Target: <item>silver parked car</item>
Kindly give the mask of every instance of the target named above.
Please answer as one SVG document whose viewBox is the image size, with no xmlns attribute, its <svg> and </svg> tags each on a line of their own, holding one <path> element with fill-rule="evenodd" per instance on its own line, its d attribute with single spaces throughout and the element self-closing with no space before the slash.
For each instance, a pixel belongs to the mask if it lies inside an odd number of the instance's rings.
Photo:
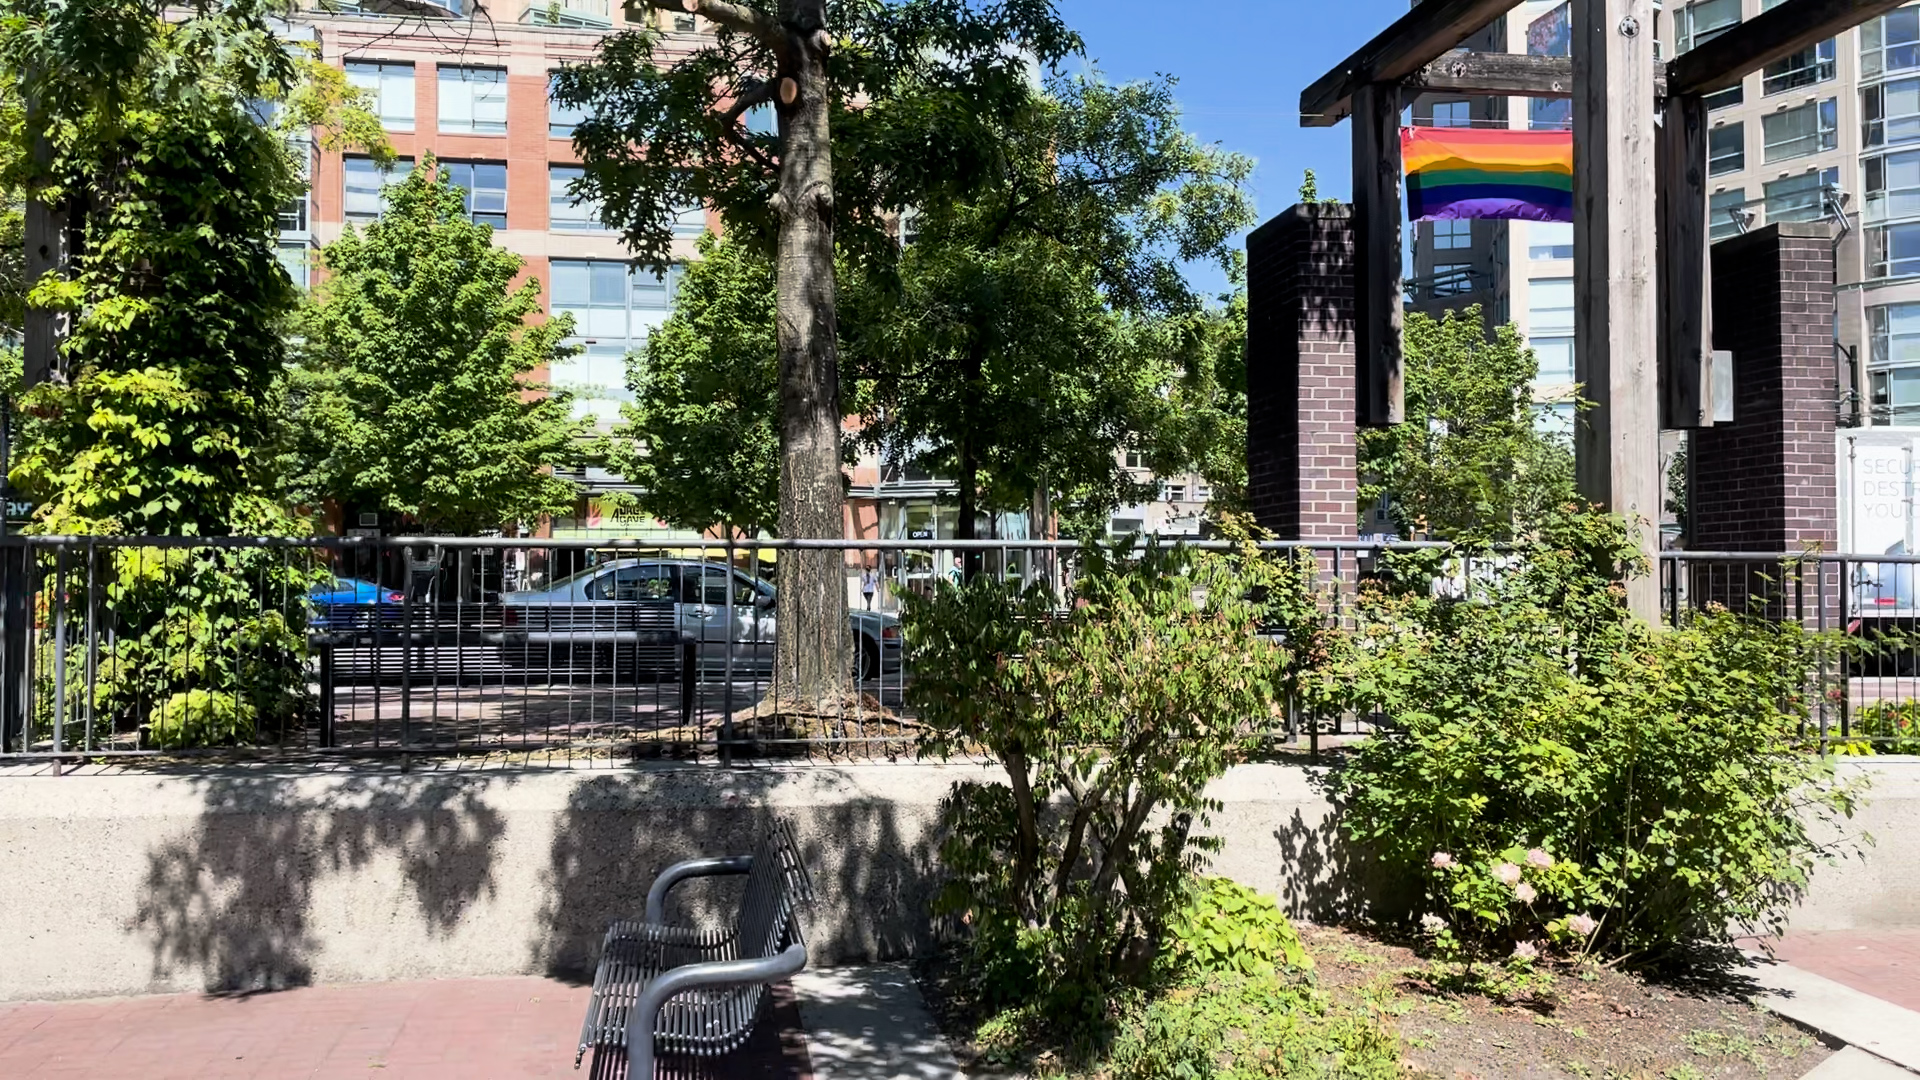
<svg viewBox="0 0 1920 1080">
<path fill-rule="evenodd" d="M 721 671 L 731 650 L 735 672 L 762 675 L 772 670 L 775 632 L 775 587 L 726 564 L 691 560 L 635 558 L 604 562 L 538 590 L 502 593 L 503 650 L 509 663 L 524 667 L 579 662 L 582 654 L 589 657 L 654 656 L 662 667 L 669 665 L 672 647 L 667 638 L 682 635 L 697 641 L 702 670 Z M 863 681 L 901 668 L 902 642 L 898 619 L 890 614 L 858 610 L 849 612 L 854 639 L 853 672 Z"/>
</svg>

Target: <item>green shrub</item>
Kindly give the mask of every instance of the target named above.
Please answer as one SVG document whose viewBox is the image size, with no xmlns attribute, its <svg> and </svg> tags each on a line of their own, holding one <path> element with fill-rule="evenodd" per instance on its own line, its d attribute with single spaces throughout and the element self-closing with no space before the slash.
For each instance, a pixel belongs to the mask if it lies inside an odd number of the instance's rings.
<svg viewBox="0 0 1920 1080">
<path fill-rule="evenodd" d="M 1920 702 L 1877 702 L 1864 707 L 1854 714 L 1849 732 L 1856 737 L 1881 739 L 1886 741 L 1857 744 L 1869 753 L 1895 754 L 1920 754 Z"/>
<path fill-rule="evenodd" d="M 1224 877 L 1205 877 L 1195 880 L 1191 898 L 1171 922 L 1172 959 L 1177 967 L 1212 973 L 1231 972 L 1254 976 L 1270 976 L 1282 969 L 1298 971 L 1312 968 L 1313 962 L 1290 921 L 1272 898 Z"/>
<path fill-rule="evenodd" d="M 1245 749 L 1251 721 L 1264 725 L 1275 713 L 1277 651 L 1257 636 L 1259 613 L 1235 560 L 1155 547 L 1140 553 L 1086 549 L 1075 588 L 1076 607 L 1062 612 L 1044 591 L 1015 592 L 992 580 L 939 588 L 931 598 L 904 597 L 903 625 L 917 674 L 906 695 L 926 726 L 922 755 L 986 752 L 1005 779 L 957 785 L 947 801 L 942 861 L 950 875 L 935 908 L 972 926 L 975 973 L 988 1000 L 1001 1006 L 1047 1000 L 1052 1017 L 1098 1020 L 1111 985 L 1144 980 L 1198 860 L 1218 843 L 1193 834 L 1211 808 L 1203 790 Z"/>
<path fill-rule="evenodd" d="M 1854 791 L 1835 782 L 1830 760 L 1807 753 L 1801 737 L 1820 688 L 1814 676 L 1843 644 L 1794 625 L 1710 611 L 1673 630 L 1657 631 L 1629 617 L 1616 576 L 1638 568 L 1626 531 L 1616 519 L 1568 512 L 1551 518 L 1535 539 L 1474 585 L 1471 600 L 1438 599 L 1411 589 L 1373 589 L 1362 597 L 1351 685 L 1400 729 L 1362 744 L 1335 782 L 1347 831 L 1426 891 L 1426 928 L 1482 955 L 1525 954 L 1550 944 L 1653 964 L 1698 941 L 1725 941 L 1734 927 L 1776 928 L 1815 860 L 1835 853 L 1808 826 L 1852 812 Z"/>
<path fill-rule="evenodd" d="M 1401 1075 L 1398 1038 L 1375 1017 L 1331 1011 L 1324 997 L 1307 987 L 1244 974 L 1225 974 L 1164 993 L 1150 1001 L 1124 1024 L 1109 1053 L 1108 1068 L 1113 1080 L 1239 1080 L 1347 1078 L 1354 1080 L 1387 1080 Z"/>
</svg>

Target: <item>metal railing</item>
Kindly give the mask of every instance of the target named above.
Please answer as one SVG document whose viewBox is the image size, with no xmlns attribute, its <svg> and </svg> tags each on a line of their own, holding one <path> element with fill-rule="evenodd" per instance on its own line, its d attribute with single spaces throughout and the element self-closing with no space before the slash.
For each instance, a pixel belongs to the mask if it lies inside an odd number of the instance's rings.
<svg viewBox="0 0 1920 1080">
<path fill-rule="evenodd" d="M 1026 540 L 685 542 L 414 537 L 273 539 L 5 537 L 0 549 L 0 760 L 217 756 L 507 755 L 521 761 L 758 755 L 911 760 L 918 726 L 905 697 L 913 674 L 897 615 L 901 596 L 957 579 L 969 555 L 988 574 L 1068 592 L 1079 556 L 1076 543 Z M 1815 735 L 1830 742 L 1869 739 L 1909 753 L 1910 715 L 1920 715 L 1919 557 L 1665 552 L 1660 563 L 1667 616 L 1710 603 L 1800 621 L 1813 630 L 1844 630 L 1870 645 L 1825 672 Z M 785 564 L 821 560 L 845 587 L 849 623 L 820 641 L 790 643 L 792 656 L 839 656 L 849 689 L 833 701 L 771 701 L 781 656 L 776 598 Z M 1311 552 L 1329 619 L 1343 620 L 1382 551 L 1446 545 L 1279 542 L 1261 548 Z M 1307 716 L 1291 708 L 1283 721 L 1250 721 L 1249 733 L 1308 746 L 1371 732 L 1373 716 Z M 1494 566 L 1469 562 L 1436 589 L 1467 590 Z M 1228 550 L 1232 543 L 1186 541 L 1201 549 Z"/>
</svg>

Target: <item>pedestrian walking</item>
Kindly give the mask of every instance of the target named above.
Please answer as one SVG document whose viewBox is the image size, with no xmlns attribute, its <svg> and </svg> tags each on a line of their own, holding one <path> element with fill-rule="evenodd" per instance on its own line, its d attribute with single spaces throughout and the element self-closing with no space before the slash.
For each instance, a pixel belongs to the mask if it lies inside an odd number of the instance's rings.
<svg viewBox="0 0 1920 1080">
<path fill-rule="evenodd" d="M 861 591 L 865 604 L 865 609 L 869 611 L 873 610 L 874 601 L 878 586 L 878 573 L 874 567 L 870 565 L 863 570 L 861 581 Z"/>
</svg>

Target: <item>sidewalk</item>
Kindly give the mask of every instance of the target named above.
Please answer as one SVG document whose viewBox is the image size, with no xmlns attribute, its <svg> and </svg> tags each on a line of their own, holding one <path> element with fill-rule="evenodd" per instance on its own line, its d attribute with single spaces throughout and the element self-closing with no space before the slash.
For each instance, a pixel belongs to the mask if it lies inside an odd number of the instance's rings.
<svg viewBox="0 0 1920 1080">
<path fill-rule="evenodd" d="M 1845 931 L 1794 934 L 1773 943 L 1775 955 L 1782 961 L 1907 1009 L 1920 1011 L 1920 929 L 1864 932 Z"/>
<path fill-rule="evenodd" d="M 590 989 L 556 980 L 527 977 L 333 985 L 230 998 L 194 994 L 0 1005 L 0 1076 L 10 1080 L 134 1080 L 339 1080 L 376 1077 L 382 1080 L 516 1080 L 532 1076 L 617 1080 L 624 1072 L 573 1071 L 573 1057 Z M 791 986 L 777 986 L 770 1016 L 743 1050 L 715 1061 L 663 1063 L 663 1075 L 689 1080 L 964 1080 L 903 964 L 802 972 Z"/>
<path fill-rule="evenodd" d="M 529 977 L 323 986 L 241 997 L 179 995 L 31 1004 L 0 1004 L 0 1077 L 19 1080 L 87 1077 L 97 1080 L 269 1080 L 365 1078 L 388 1080 L 514 1080 L 525 1077 L 589 1077 L 586 1067 L 575 1073 L 573 1059 L 589 989 L 553 980 Z M 769 1023 L 762 1023 L 753 1045 L 726 1060 L 725 1077 L 747 1080 L 813 1080 L 793 994 L 782 987 Z"/>
</svg>

